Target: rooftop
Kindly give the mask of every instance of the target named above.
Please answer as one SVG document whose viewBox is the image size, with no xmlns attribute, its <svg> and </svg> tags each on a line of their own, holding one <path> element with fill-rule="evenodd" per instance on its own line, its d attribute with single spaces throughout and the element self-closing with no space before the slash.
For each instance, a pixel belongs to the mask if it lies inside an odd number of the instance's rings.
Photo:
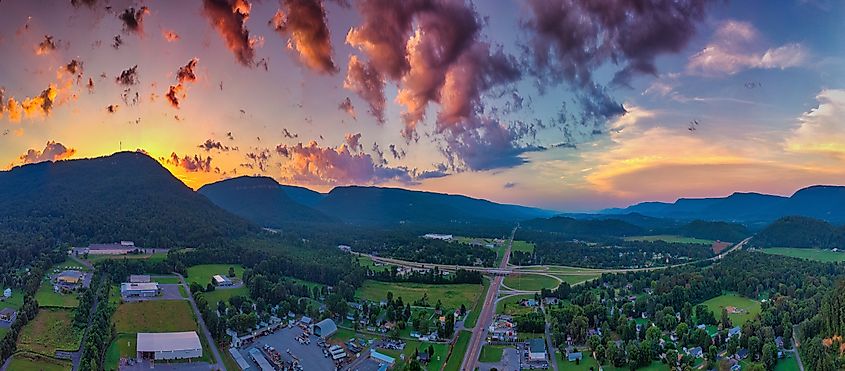
<svg viewBox="0 0 845 371">
<path fill-rule="evenodd" d="M 529 342 L 529 348 L 531 353 L 545 353 L 546 349 L 545 348 L 545 342 L 543 339 L 535 338 L 536 339 L 531 339 Z"/>
<path fill-rule="evenodd" d="M 141 283 L 121 283 L 121 291 L 130 290 L 158 290 L 158 283 L 154 282 L 143 282 Z"/>
<path fill-rule="evenodd" d="M 199 337 L 195 331 L 188 332 L 151 333 L 137 333 L 137 352 L 143 352 L 167 351 L 184 350 L 193 350 L 202 348 Z"/>
</svg>

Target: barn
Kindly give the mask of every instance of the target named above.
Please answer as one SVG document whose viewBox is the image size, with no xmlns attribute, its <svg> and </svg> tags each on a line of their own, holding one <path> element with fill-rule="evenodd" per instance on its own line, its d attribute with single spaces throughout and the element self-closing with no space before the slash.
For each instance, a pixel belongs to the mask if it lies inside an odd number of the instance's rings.
<svg viewBox="0 0 845 371">
<path fill-rule="evenodd" d="M 137 357 L 156 360 L 186 359 L 202 357 L 202 348 L 200 340 L 195 330 L 188 332 L 152 333 L 137 333 Z"/>
<path fill-rule="evenodd" d="M 328 338 L 337 332 L 337 327 L 335 323 L 332 319 L 324 319 L 313 326 L 313 330 L 314 334 L 323 338 L 324 339 Z"/>
</svg>

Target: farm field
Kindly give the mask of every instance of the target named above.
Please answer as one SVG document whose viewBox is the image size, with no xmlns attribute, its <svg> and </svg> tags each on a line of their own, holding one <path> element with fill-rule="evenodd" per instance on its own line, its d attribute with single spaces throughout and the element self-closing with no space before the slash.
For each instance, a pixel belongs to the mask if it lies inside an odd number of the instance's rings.
<svg viewBox="0 0 845 371">
<path fill-rule="evenodd" d="M 465 353 L 466 353 L 471 336 L 471 332 L 463 330 L 459 334 L 456 342 L 450 357 L 444 369 L 448 371 L 457 371 L 460 369 Z"/>
<path fill-rule="evenodd" d="M 140 332 L 164 332 L 193 331 L 197 330 L 197 323 L 189 302 L 185 300 L 154 300 L 148 301 L 121 304 L 117 309 L 113 317 L 116 329 L 118 333 L 134 334 Z"/>
<path fill-rule="evenodd" d="M 187 273 L 186 282 L 190 285 L 193 281 L 204 287 L 211 282 L 212 276 L 219 274 L 225 276 L 228 274 L 229 267 L 233 267 L 237 278 L 242 278 L 244 270 L 242 266 L 234 264 L 207 264 L 203 265 L 198 265 L 192 266 L 187 269 Z"/>
<path fill-rule="evenodd" d="M 505 346 L 491 345 L 484 345 L 481 350 L 478 362 L 489 363 L 500 362 L 502 358 Z"/>
<path fill-rule="evenodd" d="M 555 357 L 557 365 L 558 371 L 585 371 L 593 369 L 596 370 L 598 369 L 598 364 L 595 359 L 590 356 L 589 351 L 582 352 L 583 358 L 576 366 L 576 362 L 571 362 L 559 351 L 555 351 Z M 607 370 L 607 365 L 603 367 Z"/>
<path fill-rule="evenodd" d="M 761 307 L 760 302 L 734 294 L 728 293 L 706 301 L 702 304 L 706 305 L 714 314 L 716 318 L 720 318 L 722 308 L 729 307 L 735 307 L 740 313 L 729 313 L 729 317 L 734 326 L 741 326 L 746 322 L 761 312 Z"/>
<path fill-rule="evenodd" d="M 35 318 L 26 325 L 22 330 L 18 338 L 17 349 L 20 351 L 28 351 L 52 357 L 56 350 L 74 351 L 79 349 L 82 333 L 73 327 L 72 322 L 73 316 L 73 312 L 69 310 L 57 309 L 41 309 Z"/>
<path fill-rule="evenodd" d="M 521 306 L 519 302 L 524 299 L 533 299 L 535 295 L 529 294 L 524 294 L 522 295 L 517 295 L 511 296 L 501 300 L 496 303 L 496 314 L 503 314 L 515 316 L 520 314 L 529 313 L 533 311 L 533 309 L 528 307 Z"/>
<path fill-rule="evenodd" d="M 90 255 L 89 253 L 88 260 L 92 263 L 107 260 L 118 260 L 122 259 L 137 260 L 164 261 L 167 257 L 167 253 L 157 253 L 153 254 L 136 254 L 114 255 Z"/>
<path fill-rule="evenodd" d="M 51 371 L 60 371 L 71 370 L 72 366 L 70 362 L 56 359 L 51 357 L 46 357 L 41 355 L 25 352 L 19 352 L 14 354 L 8 366 L 8 370 L 28 370 Z"/>
<path fill-rule="evenodd" d="M 825 262 L 840 262 L 845 261 L 845 252 L 842 252 L 823 249 L 799 248 L 765 248 L 761 250 L 765 253 L 810 260 Z"/>
<path fill-rule="evenodd" d="M 478 297 L 476 302 L 473 307 L 469 307 L 469 312 L 466 317 L 463 325 L 467 328 L 474 328 L 476 324 L 478 318 L 480 314 L 481 308 L 486 297 L 489 288 L 490 282 L 486 277 L 483 280 L 483 287 L 482 291 Z"/>
<path fill-rule="evenodd" d="M 691 237 L 687 237 L 674 235 L 653 235 L 649 236 L 633 236 L 624 238 L 625 240 L 630 241 L 662 241 L 672 243 L 677 243 L 698 244 L 709 245 L 713 243 L 713 240 L 701 239 Z"/>
<path fill-rule="evenodd" d="M 514 251 L 525 252 L 533 252 L 536 246 L 532 243 L 524 241 L 514 240 L 512 246 L 512 252 Z"/>
<path fill-rule="evenodd" d="M 560 283 L 556 278 L 545 275 L 537 274 L 512 274 L 504 278 L 503 285 L 516 290 L 533 291 L 538 291 L 544 288 L 555 289 Z"/>
<path fill-rule="evenodd" d="M 392 283 L 367 280 L 356 292 L 356 296 L 361 299 L 375 302 L 379 302 L 386 299 L 387 292 L 392 292 L 394 298 L 402 297 L 404 302 L 411 303 L 422 298 L 424 294 L 427 294 L 429 305 L 434 306 L 439 299 L 444 307 L 453 309 L 459 307 L 463 304 L 469 307 L 478 300 L 479 292 L 479 285 L 469 284 L 432 285 L 428 284 L 408 283 Z"/>
</svg>

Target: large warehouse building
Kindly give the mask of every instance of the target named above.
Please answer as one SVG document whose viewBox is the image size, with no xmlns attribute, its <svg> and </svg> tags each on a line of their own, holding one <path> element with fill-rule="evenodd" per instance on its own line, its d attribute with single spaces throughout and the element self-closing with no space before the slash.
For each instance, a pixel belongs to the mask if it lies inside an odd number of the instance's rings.
<svg viewBox="0 0 845 371">
<path fill-rule="evenodd" d="M 159 287 L 158 283 L 154 282 L 148 282 L 144 283 L 121 283 L 121 294 L 124 298 L 133 297 L 156 297 L 159 293 Z"/>
<path fill-rule="evenodd" d="M 321 321 L 313 326 L 313 330 L 314 334 L 323 338 L 323 339 L 327 339 L 337 332 L 337 327 L 335 323 L 332 319 L 326 319 Z"/>
<path fill-rule="evenodd" d="M 193 331 L 189 332 L 153 333 L 137 333 L 137 356 L 141 358 L 161 360 L 185 359 L 202 357 L 202 348 L 200 340 L 196 332 Z"/>
</svg>

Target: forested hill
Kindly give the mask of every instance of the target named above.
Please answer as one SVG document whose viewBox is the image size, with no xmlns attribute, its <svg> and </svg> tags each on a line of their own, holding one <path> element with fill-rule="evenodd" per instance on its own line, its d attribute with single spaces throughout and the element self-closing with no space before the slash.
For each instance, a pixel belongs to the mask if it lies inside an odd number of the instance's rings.
<svg viewBox="0 0 845 371">
<path fill-rule="evenodd" d="M 580 220 L 568 217 L 560 216 L 545 219 L 540 218 L 527 221 L 521 224 L 527 229 L 545 232 L 559 233 L 574 238 L 584 238 L 600 236 L 607 236 L 620 237 L 640 235 L 646 234 L 646 229 L 621 220 L 613 219 Z"/>
<path fill-rule="evenodd" d="M 253 177 L 243 176 L 206 185 L 200 188 L 198 192 L 207 197 L 218 206 L 228 211 L 251 221 L 264 227 L 282 228 L 292 223 L 306 224 L 339 222 L 340 221 L 312 208 L 294 201 L 288 194 L 275 180 L 267 177 Z M 295 188 L 291 188 L 291 192 L 295 192 Z"/>
<path fill-rule="evenodd" d="M 791 216 L 779 219 L 758 233 L 752 240 L 753 246 L 766 247 L 788 247 L 811 248 L 845 248 L 845 227 L 838 227 L 821 220 L 805 217 Z"/>
<path fill-rule="evenodd" d="M 751 232 L 744 226 L 740 224 L 717 221 L 706 221 L 696 220 L 678 228 L 674 233 L 679 235 L 710 240 L 718 240 L 730 242 L 738 242 L 750 236 Z"/>
<path fill-rule="evenodd" d="M 218 243 L 224 239 L 246 235 L 258 227 L 219 208 L 186 186 L 155 160 L 144 154 L 132 152 L 121 152 L 107 157 L 23 165 L 0 173 L 0 234 L 4 234 L 3 243 L 11 246 L 42 241 L 46 245 L 64 244 L 79 245 L 91 243 L 131 240 L 140 246 L 151 247 L 201 246 Z"/>
</svg>

